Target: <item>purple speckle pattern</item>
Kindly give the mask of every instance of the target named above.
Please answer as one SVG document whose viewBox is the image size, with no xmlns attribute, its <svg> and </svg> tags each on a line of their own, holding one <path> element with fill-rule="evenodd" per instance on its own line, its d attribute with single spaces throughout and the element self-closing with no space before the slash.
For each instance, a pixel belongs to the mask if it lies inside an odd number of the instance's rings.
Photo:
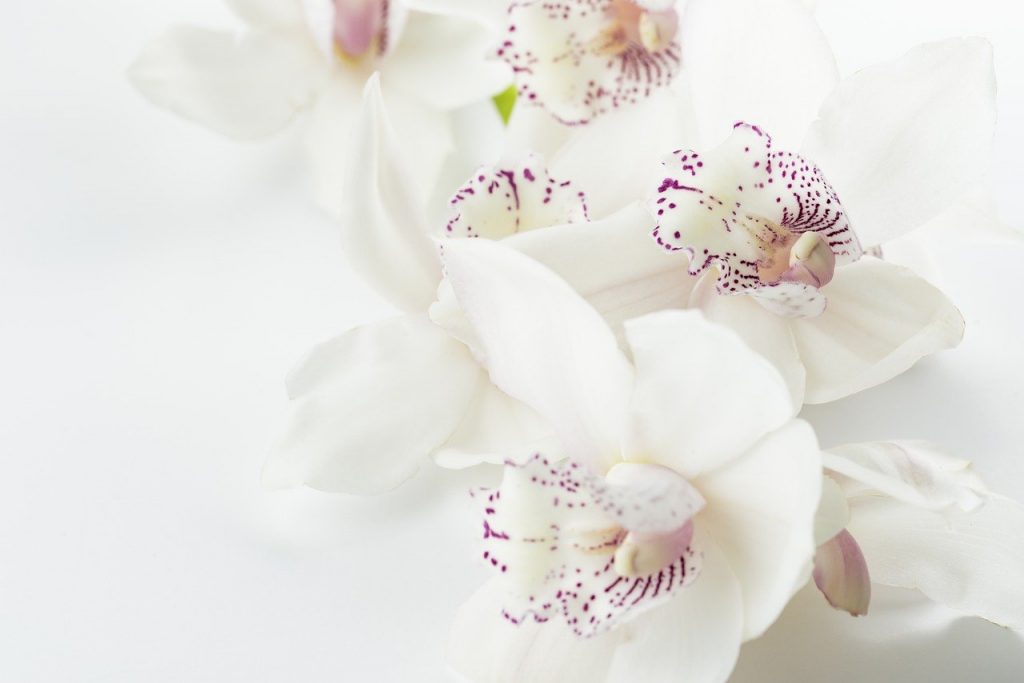
<svg viewBox="0 0 1024 683">
<path fill-rule="evenodd" d="M 520 0 L 510 6 L 506 35 L 496 54 L 513 68 L 520 102 L 545 107 L 555 118 L 568 125 L 581 125 L 608 111 L 641 101 L 657 89 L 671 83 L 681 68 L 681 49 L 675 40 L 652 52 L 617 28 L 622 5 L 633 5 L 629 0 Z M 608 47 L 610 41 L 617 45 L 614 49 Z"/>
<path fill-rule="evenodd" d="M 569 180 L 559 180 L 550 176 L 540 155 L 529 154 L 517 162 L 479 169 L 468 182 L 461 187 L 450 200 L 450 217 L 446 225 L 445 234 L 450 237 L 501 239 L 516 233 L 555 225 L 588 221 L 586 195 Z"/>
<path fill-rule="evenodd" d="M 837 195 L 817 166 L 794 153 L 774 150 L 771 137 L 757 126 L 738 122 L 728 140 L 710 154 L 679 150 L 664 162 L 667 172 L 647 206 L 658 223 L 652 232 L 657 243 L 668 250 L 683 250 L 690 255 L 690 273 L 697 276 L 712 267 L 718 268 L 717 291 L 721 294 L 751 294 L 760 303 L 777 314 L 793 317 L 812 317 L 825 311 L 826 297 L 813 286 L 783 281 L 768 274 L 782 270 L 791 245 L 802 233 L 813 231 L 820 235 L 835 254 L 837 266 L 855 261 L 863 252 Z"/>
<path fill-rule="evenodd" d="M 604 632 L 669 598 L 697 577 L 701 555 L 689 548 L 661 570 L 645 576 L 621 577 L 614 570 L 614 554 L 628 532 L 614 520 L 615 508 L 623 504 L 598 477 L 579 464 L 568 461 L 554 464 L 539 454 L 523 465 L 507 464 L 501 488 L 479 490 L 473 494 L 482 512 L 484 548 L 482 559 L 505 579 L 510 593 L 502 615 L 515 625 L 530 619 L 541 623 L 559 617 L 580 637 L 590 637 Z"/>
</svg>

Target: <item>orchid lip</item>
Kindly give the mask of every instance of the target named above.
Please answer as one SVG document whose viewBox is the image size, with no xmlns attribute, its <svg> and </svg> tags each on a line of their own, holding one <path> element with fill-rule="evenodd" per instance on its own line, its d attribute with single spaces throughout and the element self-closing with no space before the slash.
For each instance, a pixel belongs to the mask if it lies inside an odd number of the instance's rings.
<svg viewBox="0 0 1024 683">
<path fill-rule="evenodd" d="M 761 305 L 780 316 L 806 318 L 822 315 L 828 301 L 819 289 L 832 281 L 836 267 L 856 261 L 863 252 L 839 197 L 817 166 L 797 154 L 775 149 L 771 137 L 756 125 L 738 123 L 729 138 L 709 154 L 677 149 L 664 164 L 668 172 L 647 205 L 658 223 L 652 234 L 659 245 L 670 250 L 683 250 L 691 255 L 689 273 L 696 276 L 711 268 L 717 269 L 716 291 L 721 294 L 749 294 Z"/>
<path fill-rule="evenodd" d="M 307 20 L 321 50 L 347 64 L 358 64 L 368 57 L 381 55 L 387 50 L 389 0 L 304 0 Z"/>
</svg>

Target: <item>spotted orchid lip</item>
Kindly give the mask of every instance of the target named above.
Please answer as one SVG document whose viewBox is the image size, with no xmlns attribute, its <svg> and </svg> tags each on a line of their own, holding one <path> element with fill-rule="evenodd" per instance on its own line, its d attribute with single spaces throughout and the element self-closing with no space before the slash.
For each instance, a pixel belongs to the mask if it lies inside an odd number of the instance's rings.
<svg viewBox="0 0 1024 683">
<path fill-rule="evenodd" d="M 836 267 L 857 260 L 863 252 L 837 194 L 817 166 L 792 152 L 774 150 L 771 137 L 756 125 L 737 123 L 730 138 L 709 154 L 685 150 L 676 151 L 664 162 L 667 172 L 648 205 L 657 222 L 652 236 L 665 249 L 686 251 L 691 257 L 690 273 L 696 276 L 713 267 L 718 270 L 716 289 L 721 294 L 748 294 L 771 311 L 787 317 L 812 317 L 825 311 L 826 299 L 820 288 L 828 284 Z"/>
<path fill-rule="evenodd" d="M 589 220 L 585 193 L 570 180 L 556 179 L 550 175 L 540 155 L 529 154 L 494 166 L 480 168 L 454 195 L 449 202 L 450 216 L 445 228 L 447 237 L 462 237 L 499 239 L 521 232 L 555 225 L 582 222 Z"/>
<path fill-rule="evenodd" d="M 677 37 L 679 18 L 674 8 L 651 8 L 633 0 L 521 0 L 511 4 L 505 38 L 496 53 L 513 68 L 520 101 L 545 107 L 555 118 L 568 125 L 584 124 L 609 111 L 639 102 L 673 81 L 681 67 L 681 52 Z"/>
<path fill-rule="evenodd" d="M 603 478 L 572 461 L 553 463 L 538 454 L 521 466 L 508 463 L 501 488 L 474 492 L 483 513 L 484 561 L 502 576 L 510 592 L 502 616 L 515 625 L 530 619 L 541 623 L 559 617 L 581 638 L 597 635 L 666 600 L 698 577 L 702 555 L 691 547 L 694 530 L 693 516 L 704 506 L 704 500 L 688 482 L 665 467 L 623 463 Z"/>
</svg>

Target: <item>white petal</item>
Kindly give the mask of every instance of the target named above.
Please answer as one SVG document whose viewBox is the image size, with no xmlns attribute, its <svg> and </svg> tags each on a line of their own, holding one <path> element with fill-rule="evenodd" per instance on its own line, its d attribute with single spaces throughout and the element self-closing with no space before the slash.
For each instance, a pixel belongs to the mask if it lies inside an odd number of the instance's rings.
<svg viewBox="0 0 1024 683">
<path fill-rule="evenodd" d="M 559 443 L 551 426 L 529 407 L 506 394 L 492 384 L 484 372 L 482 380 L 461 423 L 456 430 L 434 456 L 435 463 L 445 468 L 460 469 L 483 463 L 502 464 L 508 461 L 523 463 L 536 453 L 560 453 Z"/>
<path fill-rule="evenodd" d="M 306 16 L 303 6 L 303 0 L 225 0 L 228 6 L 241 18 L 254 27 L 280 29 L 306 29 Z"/>
<path fill-rule="evenodd" d="M 506 88 L 512 81 L 512 75 L 506 64 L 500 60 L 487 58 L 497 40 L 497 35 L 480 23 L 465 19 L 411 11 L 400 41 L 388 56 L 385 67 L 390 83 L 436 108 L 450 109 L 488 98 Z"/>
<path fill-rule="evenodd" d="M 709 320 L 727 326 L 735 332 L 754 350 L 770 361 L 783 377 L 790 391 L 795 411 L 803 405 L 806 374 L 787 319 L 771 312 L 746 295 L 718 295 L 715 285 L 718 273 L 710 272 L 701 278 L 691 296 L 690 306 L 701 309 Z"/>
<path fill-rule="evenodd" d="M 963 510 L 970 510 L 981 504 L 986 489 L 968 461 L 950 457 L 931 444 L 917 441 L 896 441 L 853 444 L 833 448 L 823 454 L 825 466 L 840 483 L 848 497 L 881 493 L 914 506 L 932 509 L 943 509 L 954 505 Z"/>
<path fill-rule="evenodd" d="M 377 493 L 396 487 L 414 474 L 422 461 L 451 435 L 464 415 L 482 374 L 465 347 L 421 316 L 406 316 L 355 329 L 315 348 L 289 377 L 288 386 L 291 402 L 285 431 L 264 469 L 264 484 L 273 488 L 304 485 L 323 490 L 354 493 Z"/>
<path fill-rule="evenodd" d="M 864 257 L 858 262 L 838 268 L 832 282 L 824 289 L 829 301 L 826 311 L 820 316 L 810 319 L 793 319 L 791 328 L 807 372 L 806 403 L 823 403 L 835 400 L 882 383 L 904 372 L 922 357 L 957 345 L 962 337 L 964 322 L 958 310 L 941 292 L 908 270 L 870 257 Z"/>
<path fill-rule="evenodd" d="M 815 544 L 819 546 L 834 537 L 848 525 L 850 515 L 845 493 L 831 476 L 824 476 L 822 483 L 822 493 L 816 516 L 815 527 Z"/>
<path fill-rule="evenodd" d="M 696 542 L 703 542 L 705 558 L 701 575 L 690 585 L 676 595 L 672 601 L 643 615 L 624 627 L 625 637 L 616 650 L 608 679 L 609 683 L 722 683 L 728 679 L 738 657 L 744 617 L 739 584 L 723 554 L 716 546 L 698 538 Z"/>
<path fill-rule="evenodd" d="M 560 226 L 513 236 L 505 243 L 544 264 L 568 282 L 572 288 L 594 306 L 617 332 L 625 320 L 667 308 L 685 308 L 696 280 L 687 274 L 688 260 L 684 254 L 666 252 L 656 247 L 650 237 L 652 222 L 648 213 L 638 204 L 632 204 L 607 218 L 585 224 Z"/>
<path fill-rule="evenodd" d="M 661 175 L 660 163 L 667 152 L 693 144 L 695 136 L 695 125 L 689 101 L 673 90 L 665 88 L 653 93 L 650 98 L 636 105 L 610 112 L 587 125 L 573 129 L 573 135 L 555 155 L 549 156 L 551 168 L 555 175 L 573 179 L 587 194 L 591 218 L 602 218 L 645 196 L 652 187 L 656 187 Z M 532 111 L 536 108 L 522 107 L 522 111 Z"/>
<path fill-rule="evenodd" d="M 505 155 L 511 156 L 527 153 L 537 153 L 549 159 L 553 159 L 555 155 L 579 130 L 563 125 L 548 112 L 540 107 L 527 106 L 517 103 L 512 112 L 507 125 L 504 142 Z"/>
<path fill-rule="evenodd" d="M 741 584 L 745 618 L 744 639 L 758 637 L 772 624 L 792 596 L 809 578 L 815 549 L 814 534 L 816 513 L 819 505 L 822 476 L 820 454 L 813 430 L 803 421 L 793 421 L 785 427 L 767 436 L 742 457 L 720 470 L 702 477 L 695 483 L 707 500 L 707 506 L 695 523 L 709 525 L 714 539 L 722 549 Z"/>
<path fill-rule="evenodd" d="M 464 680 L 476 683 L 598 683 L 605 680 L 610 661 L 622 636 L 622 630 L 591 638 L 580 638 L 557 620 L 541 624 L 530 622 L 517 626 L 502 618 L 501 613 L 505 593 L 500 581 L 492 580 L 479 589 L 457 612 L 448 645 L 447 658 L 449 666 Z"/>
<path fill-rule="evenodd" d="M 699 311 L 664 311 L 628 321 L 626 331 L 636 367 L 636 386 L 631 407 L 629 459 L 641 462 L 654 462 L 672 468 L 690 480 L 735 459 L 767 433 L 784 425 L 795 413 L 789 391 L 778 372 L 766 359 L 750 350 L 736 334 L 727 328 L 707 321 Z"/>
<path fill-rule="evenodd" d="M 601 473 L 619 460 L 622 429 L 632 385 L 632 369 L 600 315 L 555 274 L 532 259 L 493 241 L 464 239 L 446 241 L 443 253 L 447 275 L 458 301 L 480 341 L 483 359 L 495 384 L 548 419 L 564 442 L 565 454 L 591 464 Z"/>
<path fill-rule="evenodd" d="M 344 158 L 347 165 L 345 185 L 339 187 L 346 199 L 342 206 L 341 232 L 347 255 L 354 269 L 395 305 L 409 312 L 425 310 L 433 300 L 441 275 L 436 249 L 428 234 L 423 205 L 419 203 L 408 165 L 409 156 L 397 140 L 382 99 L 378 80 L 375 76 L 368 81 L 352 147 Z"/>
<path fill-rule="evenodd" d="M 865 245 L 878 245 L 930 220 L 976 184 L 987 170 L 995 122 L 995 87 L 991 47 L 984 39 L 956 39 L 920 46 L 894 62 L 866 69 L 845 80 L 825 103 L 804 147 L 805 153 L 827 171 Z"/>
<path fill-rule="evenodd" d="M 770 131 L 783 149 L 796 149 L 825 96 L 833 89 L 837 79 L 835 63 L 828 44 L 812 16 L 799 0 L 689 0 L 682 21 L 683 62 L 691 81 L 698 121 L 706 144 L 724 140 L 736 121 L 748 121 Z"/>
<path fill-rule="evenodd" d="M 234 34 L 186 26 L 171 29 L 147 45 L 129 69 L 129 76 L 134 85 L 153 103 L 227 136 L 238 139 L 259 138 L 278 131 L 291 121 L 295 114 L 311 102 L 323 76 L 323 64 L 310 45 L 265 32 L 248 32 L 239 37 Z"/>
<path fill-rule="evenodd" d="M 508 0 L 403 0 L 402 4 L 411 10 L 451 16 L 467 17 L 492 27 L 503 25 L 507 14 Z"/>
<path fill-rule="evenodd" d="M 1024 590 L 1020 581 L 1024 573 L 1024 509 L 1015 501 L 992 495 L 979 509 L 969 512 L 954 508 L 941 513 L 917 507 L 887 497 L 865 496 L 851 500 L 851 521 L 849 529 L 863 550 L 873 581 L 887 585 L 918 589 L 932 599 L 958 610 L 1016 629 L 1024 629 Z"/>
<path fill-rule="evenodd" d="M 996 211 L 994 198 L 988 191 L 979 188 L 958 200 L 936 217 L 907 234 L 886 242 L 882 250 L 885 260 L 909 268 L 929 281 L 940 285 L 947 274 L 938 265 L 937 256 L 953 256 L 951 263 L 955 264 L 965 248 L 977 245 L 1018 246 L 1024 245 L 1024 231 L 1010 226 L 1001 221 Z"/>
</svg>

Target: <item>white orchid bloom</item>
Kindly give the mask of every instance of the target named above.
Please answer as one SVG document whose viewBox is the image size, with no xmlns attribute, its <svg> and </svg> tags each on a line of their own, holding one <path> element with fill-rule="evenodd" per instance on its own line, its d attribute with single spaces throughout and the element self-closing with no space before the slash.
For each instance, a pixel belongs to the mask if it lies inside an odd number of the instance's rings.
<svg viewBox="0 0 1024 683">
<path fill-rule="evenodd" d="M 494 383 L 544 416 L 556 429 L 566 461 L 557 465 L 540 455 L 521 465 L 509 464 L 500 489 L 476 493 L 483 513 L 486 560 L 497 577 L 460 610 L 450 650 L 452 668 L 472 681 L 725 681 L 734 665 L 741 642 L 765 631 L 808 575 L 814 546 L 813 527 L 820 494 L 820 455 L 812 429 L 794 417 L 788 390 L 777 371 L 726 328 L 710 323 L 697 311 L 664 311 L 626 323 L 631 363 L 602 316 L 554 273 L 512 249 L 494 242 L 458 240 L 443 245 L 447 276 L 479 343 Z"/>
<path fill-rule="evenodd" d="M 955 459 L 925 443 L 904 441 L 855 444 L 832 449 L 823 454 L 826 474 L 818 528 L 819 550 L 813 579 L 833 606 L 858 614 L 866 613 L 870 596 L 870 582 L 919 590 L 926 596 L 953 609 L 1019 630 L 1024 629 L 1024 592 L 1019 579 L 1024 573 L 1024 506 L 987 489 L 966 461 Z"/>
<path fill-rule="evenodd" d="M 369 79 L 346 183 L 349 199 L 341 215 L 343 242 L 355 268 L 405 315 L 352 330 L 313 349 L 287 379 L 291 401 L 285 429 L 264 470 L 264 482 L 271 488 L 305 485 L 324 490 L 372 494 L 393 488 L 414 474 L 420 463 L 432 454 L 453 467 L 474 464 L 481 455 L 502 459 L 512 453 L 525 457 L 544 444 L 549 428 L 529 409 L 494 387 L 465 344 L 429 320 L 426 311 L 435 299 L 443 276 L 434 240 L 448 237 L 501 239 L 555 225 L 587 220 L 586 196 L 572 182 L 551 177 L 537 155 L 519 156 L 477 171 L 462 187 L 453 190 L 448 219 L 431 228 L 426 203 L 406 192 L 410 175 L 405 153 L 390 126 L 378 78 Z"/>
<path fill-rule="evenodd" d="M 403 145 L 419 159 L 419 175 L 413 179 L 416 191 L 428 194 L 453 141 L 449 111 L 487 99 L 507 86 L 511 76 L 502 62 L 487 57 L 498 34 L 486 11 L 451 0 L 229 0 L 230 6 L 247 26 L 241 34 L 187 26 L 173 27 L 146 47 L 129 70 L 133 83 L 154 103 L 230 137 L 243 140 L 262 138 L 284 129 L 301 111 L 310 114 L 306 140 L 319 201 L 336 213 L 345 199 L 340 195 L 342 170 L 351 153 L 351 140 L 363 86 L 372 73 L 379 71 L 388 91 Z"/>
</svg>

